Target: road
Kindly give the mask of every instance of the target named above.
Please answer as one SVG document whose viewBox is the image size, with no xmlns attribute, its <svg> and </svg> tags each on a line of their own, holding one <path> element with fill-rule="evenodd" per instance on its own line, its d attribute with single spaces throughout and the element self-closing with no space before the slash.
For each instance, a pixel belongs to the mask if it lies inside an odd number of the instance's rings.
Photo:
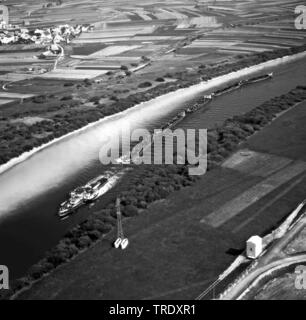
<svg viewBox="0 0 306 320">
<path fill-rule="evenodd" d="M 306 223 L 306 217 L 304 217 L 296 223 L 282 238 L 277 240 L 267 252 L 262 256 L 258 258 L 258 263 L 254 270 L 251 271 L 246 277 L 241 280 L 223 296 L 222 295 L 222 300 L 226 300 L 241 299 L 248 290 L 248 288 L 256 285 L 257 281 L 270 274 L 272 271 L 290 266 L 290 265 L 299 263 L 306 262 L 306 254 L 302 254 L 291 256 L 282 257 L 284 256 L 283 250 L 292 239 L 305 227 Z"/>
</svg>

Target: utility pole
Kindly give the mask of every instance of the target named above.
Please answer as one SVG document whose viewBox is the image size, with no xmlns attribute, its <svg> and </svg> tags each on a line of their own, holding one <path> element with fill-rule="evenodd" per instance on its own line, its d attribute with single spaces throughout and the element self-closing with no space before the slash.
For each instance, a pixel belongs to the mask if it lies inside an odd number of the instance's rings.
<svg viewBox="0 0 306 320">
<path fill-rule="evenodd" d="M 127 245 L 128 247 L 129 242 L 128 238 L 125 238 L 124 235 L 122 223 L 122 216 L 120 202 L 120 198 L 117 198 L 116 201 L 116 205 L 117 223 L 117 238 L 115 242 L 114 241 L 114 246 L 117 250 L 120 246 L 122 250 L 126 249 Z"/>
</svg>

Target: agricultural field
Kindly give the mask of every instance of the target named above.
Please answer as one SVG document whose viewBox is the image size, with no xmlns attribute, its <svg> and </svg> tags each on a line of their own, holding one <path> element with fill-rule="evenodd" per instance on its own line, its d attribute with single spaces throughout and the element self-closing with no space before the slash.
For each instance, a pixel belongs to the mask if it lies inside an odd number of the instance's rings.
<svg viewBox="0 0 306 320">
<path fill-rule="evenodd" d="M 141 70 L 141 74 L 152 71 L 159 73 L 160 64 L 172 71 L 181 70 L 202 63 L 212 63 L 230 60 L 238 56 L 301 45 L 305 43 L 305 33 L 294 29 L 294 8 L 303 1 L 197 1 L 192 0 L 186 1 L 129 1 L 129 5 L 120 1 L 91 0 L 87 1 L 65 0 L 60 4 L 55 1 L 41 1 L 27 0 L 20 4 L 13 0 L 9 0 L 11 22 L 20 25 L 26 24 L 27 28 L 40 28 L 63 24 L 91 24 L 94 28 L 89 32 L 85 32 L 66 47 L 65 58 L 56 72 L 52 71 L 52 62 L 36 60 L 34 50 L 42 49 L 33 47 L 28 52 L 26 46 L 8 53 L 0 49 L 0 64 L 4 63 L 8 76 L 0 80 L 14 80 L 14 73 L 23 74 L 24 70 L 34 65 L 38 68 L 43 68 L 50 71 L 39 76 L 44 79 L 67 79 L 67 73 L 71 73 L 70 78 L 76 80 L 93 79 L 99 77 L 105 78 L 108 71 L 120 69 L 122 65 L 132 71 L 143 64 L 143 59 L 149 63 L 147 68 Z"/>
<path fill-rule="evenodd" d="M 152 2 L 147 2 L 137 5 L 118 9 L 115 2 L 110 10 L 101 11 L 102 21 L 94 23 L 95 29 L 91 32 L 82 34 L 72 45 L 72 52 L 78 52 L 70 56 L 74 58 L 73 69 L 81 66 L 82 70 L 93 65 L 99 70 L 100 66 L 104 70 L 110 64 L 113 70 L 125 64 L 130 70 L 135 65 L 140 64 L 145 56 L 151 63 L 147 68 L 141 71 L 142 74 L 155 69 L 159 71 L 160 65 L 174 71 L 191 68 L 200 63 L 213 63 L 230 60 L 240 55 L 245 55 L 301 45 L 305 43 L 305 34 L 293 28 L 294 16 L 293 12 L 297 2 L 282 1 L 278 2 L 257 1 L 252 3 L 244 1 L 218 1 L 210 2 L 178 1 L 179 2 L 163 1 L 157 5 Z M 87 51 L 93 46 L 93 51 Z"/>
<path fill-rule="evenodd" d="M 198 66 L 227 63 L 249 55 L 305 45 L 305 33 L 294 29 L 294 8 L 303 1 L 244 1 L 201 1 L 187 0 L 154 2 L 149 0 L 124 2 L 120 1 L 90 0 L 39 1 L 27 0 L 21 3 L 15 0 L 7 0 L 6 4 L 10 12 L 10 23 L 32 30 L 66 24 L 75 25 L 79 24 L 90 25 L 94 28 L 77 37 L 71 42 L 64 45 L 65 57 L 59 61 L 38 59 L 39 55 L 46 50 L 46 46 L 35 44 L 0 45 L 0 91 L 10 91 L 11 95 L 22 93 L 27 89 L 27 94 L 38 95 L 40 86 L 36 87 L 37 81 L 44 87 L 49 86 L 61 96 L 63 82 L 68 81 L 79 82 L 89 79 L 101 83 L 92 90 L 80 90 L 71 85 L 69 89 L 75 98 L 79 97 L 79 101 L 90 100 L 97 91 L 108 99 L 113 96 L 123 100 L 127 94 L 143 92 L 138 86 L 143 83 L 150 82 L 153 88 L 157 78 L 166 78 L 170 74 L 173 81 L 179 78 L 182 72 L 196 73 Z M 3 99 L 1 105 L 13 106 L 11 99 Z"/>
</svg>

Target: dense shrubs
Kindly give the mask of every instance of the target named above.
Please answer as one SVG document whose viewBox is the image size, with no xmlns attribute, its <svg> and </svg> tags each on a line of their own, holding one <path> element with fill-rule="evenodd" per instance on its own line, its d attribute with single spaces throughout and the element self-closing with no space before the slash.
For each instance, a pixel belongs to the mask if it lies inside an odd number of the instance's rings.
<svg viewBox="0 0 306 320">
<path fill-rule="evenodd" d="M 78 240 L 78 247 L 81 249 L 83 249 L 87 247 L 91 244 L 91 240 L 89 236 L 85 235 L 87 236 L 81 236 Z"/>
<path fill-rule="evenodd" d="M 39 95 L 41 96 L 36 96 L 31 100 L 35 103 L 43 103 L 47 101 L 47 96 L 45 95 Z"/>
<path fill-rule="evenodd" d="M 89 79 L 85 78 L 87 79 L 84 79 L 84 82 L 85 86 L 91 86 L 93 82 Z"/>
<path fill-rule="evenodd" d="M 90 97 L 89 102 L 98 103 L 100 101 L 101 97 L 97 96 L 95 96 L 91 98 Z"/>
<path fill-rule="evenodd" d="M 138 210 L 136 206 L 132 205 L 128 205 L 124 207 L 123 211 L 123 215 L 129 217 L 136 216 L 138 214 Z"/>
<path fill-rule="evenodd" d="M 70 100 L 74 98 L 73 97 L 72 95 L 69 95 L 62 97 L 61 100 L 62 101 Z"/>
<path fill-rule="evenodd" d="M 70 82 L 66 82 L 68 83 L 64 83 L 64 87 L 70 87 L 74 85 L 74 83 Z"/>
<path fill-rule="evenodd" d="M 142 83 L 141 83 L 137 86 L 140 88 L 144 88 L 152 86 L 151 82 L 147 81 Z"/>
<path fill-rule="evenodd" d="M 154 80 L 157 82 L 163 82 L 166 80 L 162 77 L 159 77 Z"/>
</svg>

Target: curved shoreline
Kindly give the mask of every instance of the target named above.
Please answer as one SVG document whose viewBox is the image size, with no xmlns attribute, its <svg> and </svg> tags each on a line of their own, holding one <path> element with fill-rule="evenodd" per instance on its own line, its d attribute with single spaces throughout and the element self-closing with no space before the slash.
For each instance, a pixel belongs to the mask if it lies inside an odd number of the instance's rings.
<svg viewBox="0 0 306 320">
<path fill-rule="evenodd" d="M 47 148 L 58 142 L 63 141 L 75 135 L 80 134 L 89 129 L 110 120 L 114 120 L 132 112 L 143 110 L 143 108 L 149 108 L 151 107 L 144 104 L 152 104 L 164 99 L 175 99 L 179 96 L 185 99 L 190 99 L 195 95 L 200 93 L 203 91 L 211 89 L 215 87 L 251 74 L 260 71 L 283 64 L 292 62 L 299 59 L 306 57 L 306 51 L 304 51 L 299 53 L 291 55 L 287 55 L 282 57 L 266 61 L 256 65 L 254 65 L 213 78 L 185 88 L 181 88 L 156 97 L 150 100 L 142 102 L 136 105 L 118 113 L 104 117 L 101 119 L 88 124 L 87 125 L 48 142 L 29 151 L 23 153 L 19 156 L 10 160 L 6 163 L 0 166 L 0 174 L 4 173 L 20 163 L 28 159 L 32 156 L 46 148 Z"/>
</svg>

